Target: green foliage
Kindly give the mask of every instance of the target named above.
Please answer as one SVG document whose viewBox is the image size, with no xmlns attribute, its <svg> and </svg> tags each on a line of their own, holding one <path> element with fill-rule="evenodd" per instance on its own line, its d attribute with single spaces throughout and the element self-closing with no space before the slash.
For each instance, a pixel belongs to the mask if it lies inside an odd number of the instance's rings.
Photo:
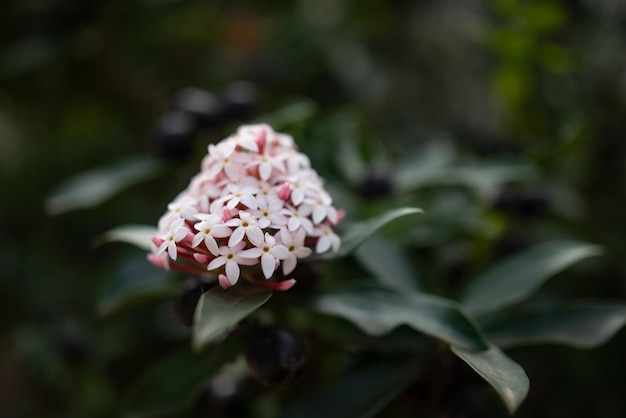
<svg viewBox="0 0 626 418">
<path fill-rule="evenodd" d="M 534 307 L 521 312 L 516 312 L 497 319 L 485 327 L 486 332 L 490 339 L 502 347 L 513 347 L 537 344 L 561 344 L 581 348 L 593 348 L 605 343 L 626 324 L 626 305 L 622 303 L 580 301 L 541 307 Z"/>
<path fill-rule="evenodd" d="M 98 313 L 103 316 L 108 316 L 142 302 L 174 296 L 178 287 L 170 274 L 153 266 L 143 257 L 129 259 L 120 265 L 109 279 L 102 291 L 97 306 Z"/>
<path fill-rule="evenodd" d="M 199 392 L 204 389 L 212 376 L 224 365 L 216 360 L 225 360 L 217 357 L 210 351 L 194 352 L 187 346 L 170 354 L 166 358 L 162 359 L 154 366 L 143 373 L 132 386 L 127 396 L 125 409 L 129 417 L 150 417 L 181 413 L 196 399 Z"/>
<path fill-rule="evenodd" d="M 324 416 L 330 418 L 339 418 L 346 417 L 363 418 L 374 417 L 405 388 L 410 384 L 419 370 L 416 364 L 395 363 L 374 365 L 364 370 L 359 370 L 347 376 L 340 381 L 333 382 L 320 392 L 287 408 L 280 418 L 304 418 Z"/>
<path fill-rule="evenodd" d="M 369 220 L 349 225 L 344 229 L 340 235 L 342 240 L 341 247 L 337 255 L 332 257 L 341 257 L 349 255 L 372 235 L 378 230 L 382 228 L 387 224 L 399 218 L 414 214 L 423 214 L 422 210 L 418 208 L 398 208 L 382 214 Z"/>
<path fill-rule="evenodd" d="M 461 300 L 463 304 L 469 311 L 478 316 L 486 315 L 520 301 L 532 294 L 543 282 L 584 258 L 600 254 L 602 250 L 599 246 L 575 242 L 559 241 L 539 244 L 521 254 L 514 255 L 493 266 L 487 271 L 470 283 Z"/>
<path fill-rule="evenodd" d="M 362 266 L 371 273 L 376 280 L 384 286 L 412 291 L 419 290 L 419 286 L 417 278 L 408 260 L 404 255 L 399 247 L 391 241 L 381 236 L 373 235 L 358 248 L 354 254 Z"/>
<path fill-rule="evenodd" d="M 366 332 L 373 335 L 380 335 L 386 333 L 399 326 L 405 324 L 421 332 L 439 339 L 447 343 L 459 346 L 469 350 L 481 351 L 487 348 L 487 344 L 471 318 L 466 315 L 458 304 L 453 301 L 443 298 L 421 293 L 416 293 L 375 286 L 358 286 L 339 290 L 324 292 L 314 299 L 313 305 L 315 309 L 321 312 L 346 318 L 357 325 Z"/>
<path fill-rule="evenodd" d="M 529 381 L 527 376 L 523 369 L 516 363 L 509 358 L 499 349 L 495 346 L 491 346 L 488 350 L 478 352 L 466 350 L 458 347 L 453 346 L 452 350 L 455 354 L 469 365 L 495 389 L 505 403 L 508 409 L 511 414 L 515 412 L 527 395 L 529 388 Z"/>
<path fill-rule="evenodd" d="M 108 242 L 125 242 L 147 251 L 151 250 L 152 246 L 151 238 L 156 234 L 158 230 L 155 226 L 141 225 L 124 225 L 112 229 L 104 233 L 96 238 L 96 243 L 100 244 Z"/>
<path fill-rule="evenodd" d="M 56 215 L 73 210 L 90 208 L 101 204 L 124 189 L 146 180 L 153 178 L 163 171 L 163 166 L 154 158 L 138 157 L 136 158 L 125 158 L 102 167 L 84 172 L 69 179 L 57 188 L 46 201 L 46 211 L 52 215 Z"/>
<path fill-rule="evenodd" d="M 241 289 L 237 287 L 226 291 L 220 287 L 214 287 L 203 294 L 198 302 L 193 327 L 193 348 L 198 350 L 224 336 L 225 332 L 230 330 L 239 322 L 268 301 L 273 293 L 267 289 Z"/>
</svg>

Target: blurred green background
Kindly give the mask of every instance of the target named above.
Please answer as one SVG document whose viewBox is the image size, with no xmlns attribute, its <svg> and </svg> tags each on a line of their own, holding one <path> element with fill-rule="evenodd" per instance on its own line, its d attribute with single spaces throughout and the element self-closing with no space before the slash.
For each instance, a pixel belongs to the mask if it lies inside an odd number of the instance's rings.
<svg viewBox="0 0 626 418">
<path fill-rule="evenodd" d="M 170 304 L 139 305 L 129 314 L 100 318 L 96 308 L 105 281 L 125 258 L 138 255 L 136 250 L 108 245 L 95 248 L 94 238 L 108 229 L 126 223 L 155 224 L 168 203 L 196 171 L 207 144 L 227 136 L 242 122 L 266 120 L 291 133 L 329 183 L 352 193 L 359 212 L 364 215 L 390 203 L 385 192 L 396 167 L 479 165 L 488 162 L 530 168 L 533 175 L 509 178 L 493 173 L 472 198 L 441 179 L 406 190 L 397 186 L 393 202 L 412 202 L 428 211 L 420 233 L 401 239 L 414 250 L 416 269 L 431 288 L 452 293 L 464 279 L 500 257 L 546 238 L 577 238 L 605 246 L 607 255 L 547 284 L 545 294 L 623 300 L 626 295 L 626 143 L 623 138 L 626 113 L 626 3 L 608 0 L 532 1 L 287 0 L 279 1 L 89 0 L 27 0 L 0 4 L 0 213 L 0 409 L 2 417 L 119 417 L 125 390 L 147 365 L 182 339 L 170 316 Z M 526 369 L 531 381 L 530 395 L 517 417 L 623 417 L 626 412 L 623 351 L 626 335 L 622 330 L 606 347 L 585 351 L 549 346 L 511 350 L 510 355 Z M 47 201 L 61 183 L 76 174 L 129 156 L 148 158 L 159 167 L 145 182 L 126 188 L 99 206 L 56 214 Z M 184 90 L 191 87 L 204 90 L 221 106 L 196 133 L 162 116 L 186 104 Z"/>
</svg>

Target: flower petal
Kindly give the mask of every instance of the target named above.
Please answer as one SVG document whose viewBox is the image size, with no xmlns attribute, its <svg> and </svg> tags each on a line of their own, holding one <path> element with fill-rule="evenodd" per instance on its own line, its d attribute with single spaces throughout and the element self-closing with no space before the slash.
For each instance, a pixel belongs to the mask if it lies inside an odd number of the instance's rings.
<svg viewBox="0 0 626 418">
<path fill-rule="evenodd" d="M 229 239 L 228 244 L 229 247 L 233 247 L 237 244 L 241 242 L 244 236 L 246 231 L 243 227 L 237 227 L 233 232 Z"/>
<path fill-rule="evenodd" d="M 233 285 L 237 283 L 240 273 L 240 268 L 237 262 L 233 261 L 234 260 L 229 260 L 226 264 L 226 269 L 225 267 L 227 277 L 228 277 L 230 283 Z"/>
<path fill-rule="evenodd" d="M 276 263 L 275 258 L 271 254 L 265 253 L 264 253 L 261 258 L 261 262 L 262 270 L 264 275 L 268 280 L 273 274 L 275 269 Z"/>
</svg>

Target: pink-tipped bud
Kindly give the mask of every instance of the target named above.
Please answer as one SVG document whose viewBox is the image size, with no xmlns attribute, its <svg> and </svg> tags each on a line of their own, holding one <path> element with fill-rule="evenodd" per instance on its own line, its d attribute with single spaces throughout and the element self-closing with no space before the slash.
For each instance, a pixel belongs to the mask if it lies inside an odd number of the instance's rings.
<svg viewBox="0 0 626 418">
<path fill-rule="evenodd" d="M 156 236 L 152 236 L 151 239 L 152 243 L 159 247 L 164 241 L 163 239 L 155 235 Z"/>
<path fill-rule="evenodd" d="M 292 278 L 292 279 L 287 280 L 276 283 L 276 285 L 275 290 L 280 291 L 284 291 L 288 290 L 294 286 L 296 282 L 296 280 Z"/>
<path fill-rule="evenodd" d="M 232 213 L 231 212 L 228 208 L 224 207 L 223 209 L 223 213 L 222 218 L 223 218 L 223 222 L 226 222 L 232 219 L 233 217 Z"/>
<path fill-rule="evenodd" d="M 210 257 L 204 254 L 200 253 L 194 253 L 193 256 L 196 261 L 201 264 L 207 264 L 211 261 Z"/>
<path fill-rule="evenodd" d="M 286 201 L 288 200 L 290 196 L 291 190 L 289 182 L 284 182 L 281 186 L 278 192 L 278 197 L 283 200 Z"/>
<path fill-rule="evenodd" d="M 264 147 L 267 141 L 267 134 L 265 129 L 261 129 L 261 131 L 256 139 L 256 142 L 259 147 L 260 151 Z"/>
<path fill-rule="evenodd" d="M 185 240 L 190 243 L 194 240 L 195 234 L 191 232 L 190 232 L 186 235 Z"/>
<path fill-rule="evenodd" d="M 333 224 L 333 226 L 340 224 L 345 217 L 346 213 L 344 209 L 339 209 L 337 212 L 337 218 L 336 223 Z"/>
<path fill-rule="evenodd" d="M 219 274 L 218 277 L 219 285 L 224 289 L 228 289 L 232 286 L 230 282 L 227 277 L 223 274 Z"/>
<path fill-rule="evenodd" d="M 160 256 L 157 256 L 153 254 L 148 254 L 147 257 L 148 261 L 154 265 L 159 268 L 164 268 L 165 266 L 164 258 Z"/>
</svg>

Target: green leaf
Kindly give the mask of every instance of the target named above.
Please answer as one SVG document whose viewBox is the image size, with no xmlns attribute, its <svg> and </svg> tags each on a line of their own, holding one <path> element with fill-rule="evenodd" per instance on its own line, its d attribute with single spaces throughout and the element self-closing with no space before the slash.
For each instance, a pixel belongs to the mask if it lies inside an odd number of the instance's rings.
<svg viewBox="0 0 626 418">
<path fill-rule="evenodd" d="M 350 254 L 373 234 L 380 229 L 389 223 L 398 218 L 414 214 L 423 214 L 423 209 L 406 207 L 392 210 L 366 221 L 350 224 L 341 236 L 342 241 L 340 251 L 333 257 L 342 257 Z"/>
<path fill-rule="evenodd" d="M 588 257 L 601 254 L 601 247 L 584 243 L 568 241 L 552 241 L 539 244 L 521 253 L 510 257 L 498 263 L 472 282 L 466 290 L 461 300 L 463 305 L 475 315 L 483 315 L 511 305 L 522 300 L 534 292 L 543 282 L 581 260 Z"/>
<path fill-rule="evenodd" d="M 258 119 L 258 123 L 266 123 L 270 125 L 275 129 L 279 130 L 300 123 L 304 122 L 310 119 L 314 116 L 318 109 L 316 102 L 305 98 L 298 98 L 287 104 L 276 112 L 262 116 Z"/>
<path fill-rule="evenodd" d="M 500 346 L 509 347 L 547 343 L 562 344 L 582 348 L 591 348 L 601 345 L 607 341 L 626 324 L 626 304 L 620 303 L 592 302 L 572 302 L 565 305 L 538 308 L 525 312 L 513 314 L 499 319 L 485 330 L 492 341 Z"/>
<path fill-rule="evenodd" d="M 529 380 L 524 370 L 495 346 L 491 346 L 488 350 L 478 352 L 464 349 L 456 346 L 452 346 L 451 351 L 471 367 L 496 390 L 506 405 L 510 413 L 513 414 L 525 398 L 529 389 Z"/>
<path fill-rule="evenodd" d="M 382 409 L 410 384 L 417 374 L 417 368 L 414 364 L 400 363 L 380 364 L 352 375 L 334 384 L 307 400 L 296 403 L 287 409 L 279 418 L 367 418 L 376 416 Z"/>
<path fill-rule="evenodd" d="M 98 313 L 104 317 L 118 312 L 124 309 L 142 302 L 174 295 L 178 289 L 178 285 L 167 271 L 157 268 L 147 261 L 145 257 L 138 257 L 124 263 L 117 269 L 108 282 L 97 304 Z"/>
<path fill-rule="evenodd" d="M 424 187 L 441 186 L 463 186 L 468 188 L 481 198 L 488 200 L 494 197 L 502 184 L 512 182 L 527 180 L 532 178 L 536 175 L 532 167 L 526 164 L 513 162 L 509 163 L 486 164 L 462 167 L 426 166 L 422 168 L 402 169 L 397 174 L 394 185 L 398 193 L 408 193 Z"/>
<path fill-rule="evenodd" d="M 142 157 L 142 158 L 135 157 L 116 161 L 105 166 L 80 173 L 69 179 L 58 187 L 47 200 L 45 204 L 46 212 L 51 215 L 55 215 L 74 210 L 94 207 L 104 202 L 123 190 L 142 181 L 155 177 L 162 169 L 161 163 L 154 159 Z"/>
<path fill-rule="evenodd" d="M 186 345 L 185 348 L 170 355 L 142 374 L 132 386 L 126 397 L 126 410 L 130 416 L 134 417 L 173 414 L 178 414 L 186 409 L 198 395 L 211 377 L 216 374 L 223 365 L 223 361 L 212 361 L 208 352 L 196 353 L 192 352 Z"/>
<path fill-rule="evenodd" d="M 374 277 L 380 283 L 390 287 L 415 291 L 419 289 L 417 278 L 415 273 L 413 273 L 411 265 L 402 253 L 400 248 L 392 242 L 381 236 L 376 235 L 371 237 L 367 240 L 355 251 L 355 255 L 361 265 L 365 267 Z"/>
<path fill-rule="evenodd" d="M 193 329 L 193 345 L 195 349 L 199 349 L 215 341 L 235 325 L 269 300 L 272 294 L 270 290 L 258 288 L 244 288 L 236 286 L 226 290 L 220 287 L 214 287 L 201 296 L 196 307 Z"/>
<path fill-rule="evenodd" d="M 473 350 L 482 350 L 487 348 L 487 344 L 473 320 L 464 313 L 462 307 L 453 301 L 435 296 L 426 294 L 375 286 L 356 286 L 350 288 L 325 292 L 314 299 L 313 306 L 317 311 L 349 320 L 370 335 L 382 335 L 401 325 L 407 325 L 423 333 L 449 343 Z"/>
<path fill-rule="evenodd" d="M 142 249 L 149 251 L 152 249 L 152 243 L 151 238 L 158 233 L 158 229 L 156 227 L 147 225 L 121 225 L 102 234 L 95 239 L 95 244 L 98 245 L 108 242 L 125 242 L 136 246 Z"/>
</svg>

